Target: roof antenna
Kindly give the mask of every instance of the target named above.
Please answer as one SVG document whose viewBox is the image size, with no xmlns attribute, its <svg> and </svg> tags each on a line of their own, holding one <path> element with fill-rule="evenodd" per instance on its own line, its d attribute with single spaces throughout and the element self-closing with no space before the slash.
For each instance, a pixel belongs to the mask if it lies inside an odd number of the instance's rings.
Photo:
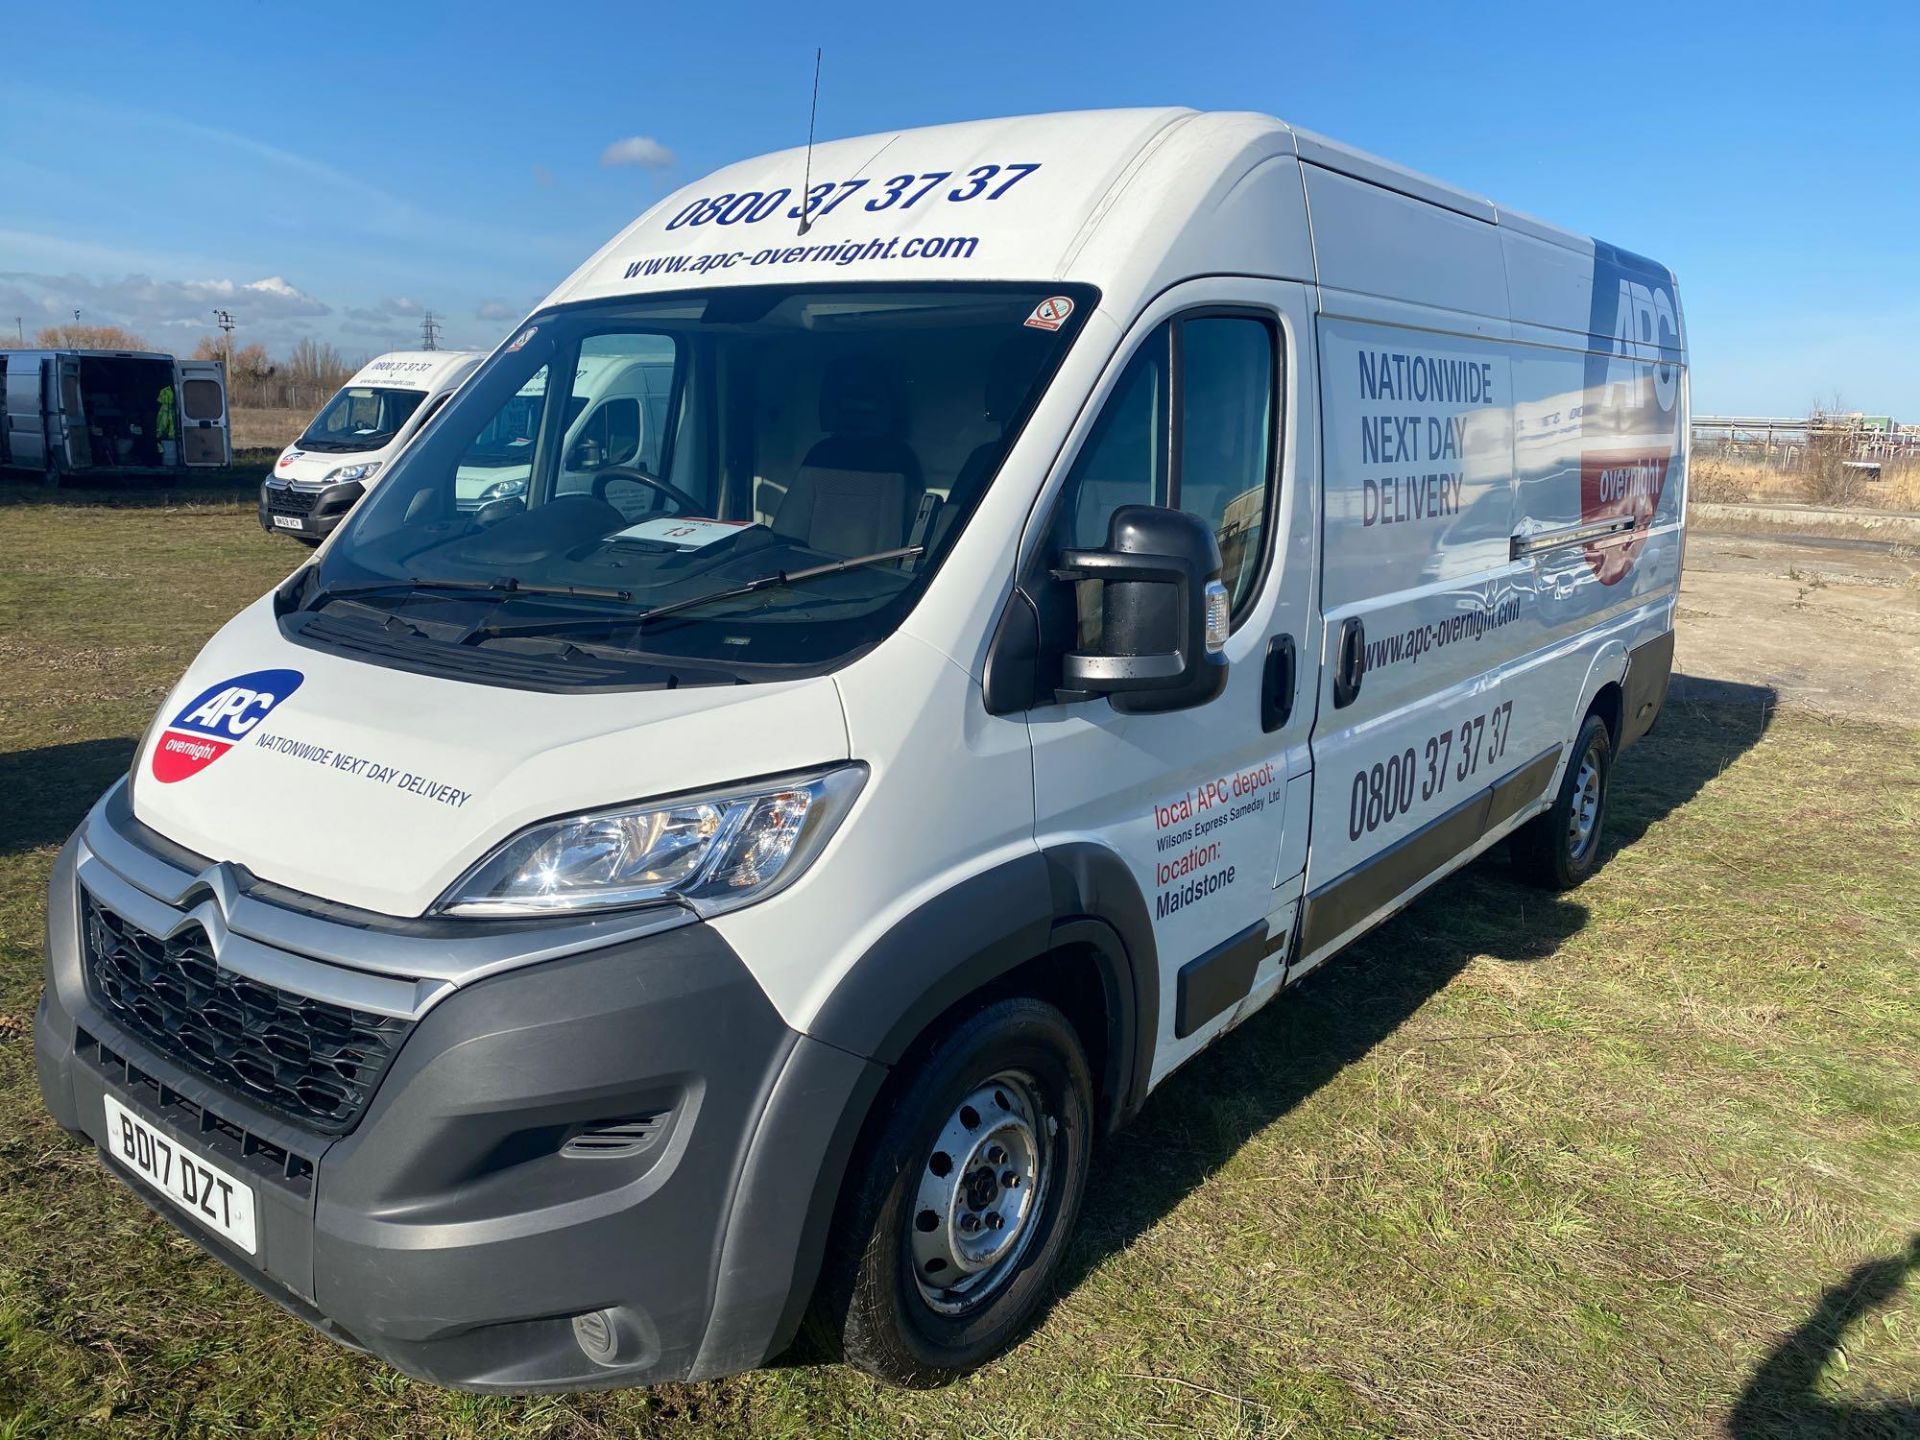
<svg viewBox="0 0 1920 1440">
<path fill-rule="evenodd" d="M 804 237 L 811 227 L 811 192 L 810 179 L 811 153 L 813 148 L 822 54 L 821 48 L 816 46 L 816 62 L 810 111 L 801 205 L 801 214 L 797 235 Z"/>
</svg>

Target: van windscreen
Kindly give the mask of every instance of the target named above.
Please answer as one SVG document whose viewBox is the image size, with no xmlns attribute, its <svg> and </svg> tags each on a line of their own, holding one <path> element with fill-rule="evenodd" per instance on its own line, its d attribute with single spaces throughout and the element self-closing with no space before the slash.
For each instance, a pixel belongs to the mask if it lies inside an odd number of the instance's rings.
<svg viewBox="0 0 1920 1440">
<path fill-rule="evenodd" d="M 296 442 L 297 448 L 322 452 L 358 452 L 378 449 L 390 442 L 423 401 L 427 392 L 421 390 L 349 385 L 336 394 Z"/>
<path fill-rule="evenodd" d="M 419 639 L 406 663 L 430 666 L 435 645 L 458 646 L 466 670 L 486 657 L 591 650 L 602 666 L 624 654 L 655 668 L 679 658 L 753 679 L 760 667 L 829 666 L 883 638 L 908 611 L 955 542 L 1096 297 L 1059 286 L 760 289 L 577 305 L 539 315 L 482 367 L 398 461 L 337 537 L 295 608 L 325 612 L 327 625 L 365 623 Z"/>
</svg>

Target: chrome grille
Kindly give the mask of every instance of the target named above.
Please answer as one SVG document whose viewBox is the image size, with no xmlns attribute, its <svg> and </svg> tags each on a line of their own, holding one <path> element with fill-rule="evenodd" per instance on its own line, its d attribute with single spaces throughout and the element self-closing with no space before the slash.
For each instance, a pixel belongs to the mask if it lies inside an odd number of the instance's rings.
<svg viewBox="0 0 1920 1440">
<path fill-rule="evenodd" d="M 156 1050 L 236 1096 L 301 1125 L 327 1133 L 345 1132 L 357 1121 L 411 1025 L 409 1021 L 355 1010 L 267 986 L 219 967 L 203 927 L 191 922 L 164 940 L 132 924 L 82 892 L 88 985 L 102 1010 Z"/>
</svg>

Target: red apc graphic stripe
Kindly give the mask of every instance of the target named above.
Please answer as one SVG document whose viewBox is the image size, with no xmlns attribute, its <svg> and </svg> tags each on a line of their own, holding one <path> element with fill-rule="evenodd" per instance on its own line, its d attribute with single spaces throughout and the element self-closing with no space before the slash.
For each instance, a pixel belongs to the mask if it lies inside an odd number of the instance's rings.
<svg viewBox="0 0 1920 1440">
<path fill-rule="evenodd" d="M 151 769 L 156 779 L 163 783 L 172 783 L 194 775 L 232 748 L 232 742 L 170 728 L 162 732 L 154 748 Z"/>
</svg>

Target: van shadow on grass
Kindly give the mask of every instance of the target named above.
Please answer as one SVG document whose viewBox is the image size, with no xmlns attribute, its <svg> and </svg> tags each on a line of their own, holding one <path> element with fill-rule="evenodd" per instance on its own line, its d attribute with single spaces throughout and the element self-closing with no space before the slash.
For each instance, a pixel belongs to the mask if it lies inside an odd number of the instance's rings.
<svg viewBox="0 0 1920 1440">
<path fill-rule="evenodd" d="M 1548 958 L 1587 923 L 1579 892 L 1550 896 L 1513 880 L 1502 846 L 1448 879 L 1197 1057 L 1155 1094 L 1141 1114 L 1097 1155 L 1076 1237 L 1058 1282 L 1060 1294 L 1077 1286 L 1106 1256 L 1123 1250 L 1232 1159 L 1250 1139 L 1381 1044 L 1477 956 L 1519 964 Z M 1623 757 L 1613 776 L 1606 830 L 1609 852 L 1638 840 L 1761 740 L 1774 713 L 1775 693 L 1768 687 L 1678 679 L 1655 730 Z"/>
<path fill-rule="evenodd" d="M 1847 1328 L 1891 1301 L 1920 1267 L 1920 1235 L 1915 1235 L 1903 1252 L 1862 1263 L 1840 1282 L 1826 1289 L 1810 1317 L 1780 1342 L 1756 1370 L 1728 1420 L 1731 1440 L 1823 1440 L 1827 1437 L 1920 1436 L 1920 1401 L 1910 1399 L 1859 1405 L 1831 1402 L 1816 1394 L 1816 1384 L 1823 1369 L 1839 1353 Z"/>
<path fill-rule="evenodd" d="M 0 843 L 0 856 L 63 843 L 101 794 L 129 770 L 136 743 L 130 736 L 82 741 L 0 753 Z"/>
<path fill-rule="evenodd" d="M 90 476 L 69 478 L 57 487 L 30 473 L 0 469 L 0 508 L 15 506 L 100 507 L 118 509 L 149 508 L 174 508 L 256 502 L 262 482 L 273 467 L 277 452 L 264 452 L 261 459 L 243 451 L 233 466 L 185 473 L 132 476 Z"/>
</svg>

